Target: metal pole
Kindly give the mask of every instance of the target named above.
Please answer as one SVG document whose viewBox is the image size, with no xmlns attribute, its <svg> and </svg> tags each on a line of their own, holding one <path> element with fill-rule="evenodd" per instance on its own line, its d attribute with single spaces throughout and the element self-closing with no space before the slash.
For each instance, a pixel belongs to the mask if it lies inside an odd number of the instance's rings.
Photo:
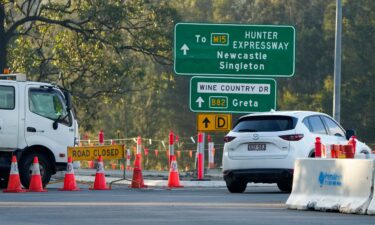
<svg viewBox="0 0 375 225">
<path fill-rule="evenodd" d="M 336 23 L 335 44 L 335 54 L 334 75 L 334 89 L 333 98 L 334 96 L 333 103 L 333 116 L 336 121 L 340 123 L 341 93 L 341 44 L 342 22 L 342 9 L 341 0 L 336 0 Z"/>
</svg>

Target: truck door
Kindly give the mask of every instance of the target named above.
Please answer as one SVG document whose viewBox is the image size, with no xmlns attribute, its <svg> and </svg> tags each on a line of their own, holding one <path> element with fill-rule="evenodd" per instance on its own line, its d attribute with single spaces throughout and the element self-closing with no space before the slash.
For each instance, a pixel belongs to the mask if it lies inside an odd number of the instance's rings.
<svg viewBox="0 0 375 225">
<path fill-rule="evenodd" d="M 50 149 L 55 155 L 56 162 L 66 162 L 67 146 L 74 146 L 74 134 L 75 134 L 72 115 L 67 110 L 66 103 L 64 98 L 62 92 L 49 86 L 33 85 L 28 85 L 26 90 L 27 100 L 25 128 L 25 136 L 28 146 L 37 145 L 41 145 Z M 66 155 L 63 157 L 59 156 L 62 152 Z"/>
<path fill-rule="evenodd" d="M 18 97 L 17 84 L 15 83 L 5 83 L 0 85 L 0 150 L 15 150 L 18 146 L 18 132 L 19 126 L 18 128 L 19 120 L 19 105 L 16 97 Z"/>
</svg>

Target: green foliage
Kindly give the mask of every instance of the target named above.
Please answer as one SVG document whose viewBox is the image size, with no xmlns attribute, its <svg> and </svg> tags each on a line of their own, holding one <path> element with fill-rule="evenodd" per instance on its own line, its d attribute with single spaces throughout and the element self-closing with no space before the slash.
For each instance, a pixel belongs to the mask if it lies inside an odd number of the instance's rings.
<svg viewBox="0 0 375 225">
<path fill-rule="evenodd" d="M 185 149 L 195 149 L 188 138 L 196 133 L 196 114 L 189 111 L 189 76 L 175 76 L 172 69 L 173 55 L 173 29 L 176 22 L 196 22 L 258 24 L 280 24 L 293 25 L 296 29 L 296 72 L 293 78 L 278 78 L 278 110 L 313 110 L 332 114 L 335 13 L 335 1 L 317 0 L 312 1 L 304 0 L 207 0 L 151 1 L 133 0 L 129 1 L 115 0 L 104 1 L 100 0 L 74 0 L 69 6 L 63 1 L 50 1 L 42 5 L 49 10 L 42 10 L 42 16 L 55 20 L 64 21 L 69 19 L 80 22 L 64 26 L 43 21 L 33 21 L 31 30 L 27 25 L 18 27 L 16 31 L 20 34 L 13 37 L 7 45 L 9 65 L 18 72 L 26 72 L 32 80 L 58 82 L 73 93 L 81 130 L 96 134 L 99 129 L 104 129 L 107 137 L 116 137 L 119 130 L 121 137 L 134 137 L 138 135 L 167 142 L 168 131 L 172 129 L 181 136 L 186 138 L 181 147 Z M 372 89 L 375 85 L 375 65 L 372 61 L 375 53 L 375 1 L 364 0 L 362 1 L 343 1 L 342 78 L 342 122 L 345 127 L 358 129 L 361 139 L 375 144 L 374 124 L 375 97 Z M 9 28 L 13 22 L 8 18 L 5 28 Z M 6 13 L 10 13 L 10 5 L 5 2 Z M 163 149 L 159 141 L 152 148 Z M 216 140 L 221 144 L 221 134 L 216 134 Z M 27 31 L 27 35 L 21 34 Z"/>
</svg>

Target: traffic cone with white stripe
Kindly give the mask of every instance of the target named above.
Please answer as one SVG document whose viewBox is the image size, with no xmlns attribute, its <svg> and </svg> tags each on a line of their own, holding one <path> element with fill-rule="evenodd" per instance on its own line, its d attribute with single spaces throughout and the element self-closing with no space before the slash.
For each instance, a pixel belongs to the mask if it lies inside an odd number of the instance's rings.
<svg viewBox="0 0 375 225">
<path fill-rule="evenodd" d="M 133 170 L 133 176 L 131 185 L 128 187 L 133 188 L 145 188 L 147 187 L 144 183 L 141 166 L 141 154 L 137 154 L 136 157 L 135 164 Z"/>
<path fill-rule="evenodd" d="M 111 190 L 109 189 L 111 188 L 107 187 L 105 178 L 104 167 L 103 160 L 102 156 L 99 156 L 98 162 L 97 165 L 97 169 L 94 184 L 93 188 L 90 188 L 90 190 Z"/>
<path fill-rule="evenodd" d="M 22 188 L 19 175 L 17 160 L 15 154 L 14 156 L 13 154 L 12 159 L 10 174 L 7 189 L 2 191 L 5 192 L 11 193 L 15 193 L 26 192 Z"/>
<path fill-rule="evenodd" d="M 41 177 L 39 164 L 38 157 L 35 156 L 34 159 L 32 171 L 32 174 L 28 191 L 31 192 L 45 192 L 48 190 L 44 189 L 43 188 L 42 179 Z"/>
<path fill-rule="evenodd" d="M 80 190 L 77 185 L 76 183 L 73 166 L 72 159 L 72 157 L 68 157 L 67 169 L 65 174 L 64 183 L 64 187 L 58 190 L 63 191 L 78 191 Z"/>
<path fill-rule="evenodd" d="M 131 170 L 131 166 L 130 157 L 131 157 L 130 153 L 130 149 L 127 149 L 126 164 L 126 170 L 129 171 Z"/>
<path fill-rule="evenodd" d="M 168 187 L 171 188 L 176 188 L 183 187 L 180 183 L 178 168 L 176 160 L 176 156 L 174 155 L 173 154 L 170 167 L 170 171 L 168 179 Z"/>
</svg>

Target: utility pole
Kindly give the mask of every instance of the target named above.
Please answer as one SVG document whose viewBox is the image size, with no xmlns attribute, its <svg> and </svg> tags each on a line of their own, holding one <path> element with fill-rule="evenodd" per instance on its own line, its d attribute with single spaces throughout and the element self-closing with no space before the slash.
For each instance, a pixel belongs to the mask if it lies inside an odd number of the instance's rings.
<svg viewBox="0 0 375 225">
<path fill-rule="evenodd" d="M 342 7 L 341 0 L 336 0 L 336 23 L 335 44 L 335 53 L 334 74 L 334 78 L 333 109 L 333 116 L 336 121 L 340 123 L 341 99 L 341 45 L 342 23 Z"/>
</svg>

